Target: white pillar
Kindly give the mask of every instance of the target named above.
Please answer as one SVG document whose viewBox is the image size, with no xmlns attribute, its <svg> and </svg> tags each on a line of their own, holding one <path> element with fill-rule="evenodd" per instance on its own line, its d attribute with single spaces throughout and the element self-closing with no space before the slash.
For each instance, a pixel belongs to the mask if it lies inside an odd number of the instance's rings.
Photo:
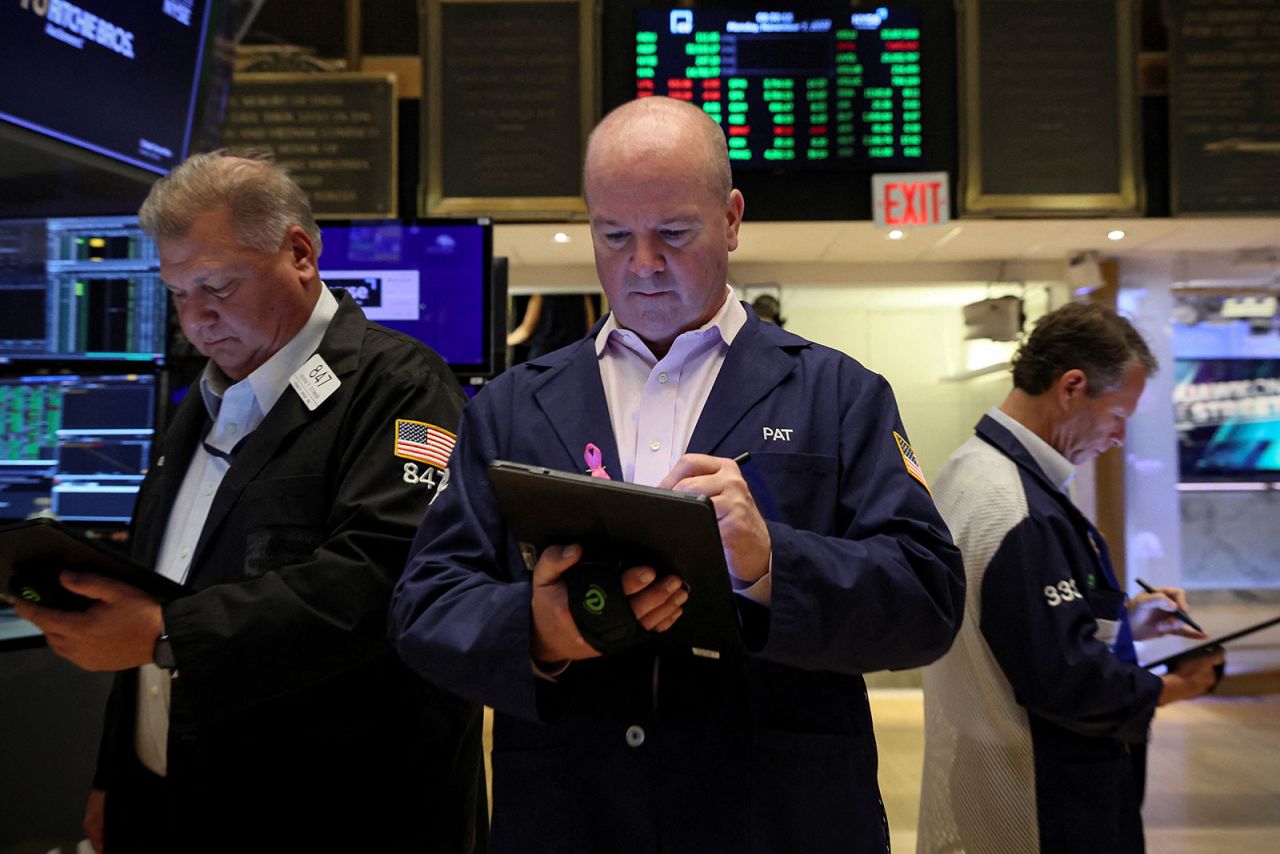
<svg viewBox="0 0 1280 854">
<path fill-rule="evenodd" d="M 1134 416 L 1129 420 L 1125 448 L 1125 516 L 1127 561 L 1130 571 L 1127 583 L 1130 594 L 1140 591 L 1133 579 L 1140 577 L 1154 585 L 1181 586 L 1181 537 L 1177 443 L 1173 407 L 1174 382 L 1172 329 L 1174 258 L 1165 256 L 1120 260 L 1118 306 L 1142 334 L 1159 363 L 1158 373 L 1149 379 Z"/>
</svg>

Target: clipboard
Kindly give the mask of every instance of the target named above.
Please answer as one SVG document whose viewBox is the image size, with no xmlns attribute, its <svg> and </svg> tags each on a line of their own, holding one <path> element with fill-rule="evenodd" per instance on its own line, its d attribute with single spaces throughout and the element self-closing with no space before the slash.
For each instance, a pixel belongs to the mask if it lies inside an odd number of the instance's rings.
<svg viewBox="0 0 1280 854">
<path fill-rule="evenodd" d="M 707 497 L 570 473 L 498 459 L 488 466 L 488 476 L 512 534 L 521 543 L 540 551 L 550 545 L 581 544 L 584 557 L 563 575 L 570 594 L 570 609 L 581 632 L 592 645 L 605 654 L 647 642 L 676 647 L 701 658 L 739 657 L 743 651 L 737 611 L 712 502 Z M 684 580 L 688 594 L 681 618 L 665 633 L 646 633 L 635 620 L 621 592 L 621 571 L 637 565 L 651 565 L 659 575 L 674 574 Z M 602 596 L 621 608 L 606 614 L 594 610 Z M 628 635 L 623 626 L 639 630 Z M 596 630 L 615 637 L 600 637 Z"/>
<path fill-rule="evenodd" d="M 118 552 L 93 540 L 53 519 L 37 518 L 0 527 L 0 593 L 46 607 L 62 610 L 83 611 L 96 601 L 65 590 L 57 580 L 61 571 L 71 570 L 96 574 L 133 585 L 163 603 L 187 595 L 188 589 Z"/>
<path fill-rule="evenodd" d="M 1144 664 L 1143 668 L 1150 669 L 1161 666 L 1170 667 L 1182 659 L 1213 651 L 1226 644 L 1250 635 L 1280 623 L 1280 615 L 1261 622 L 1232 632 L 1216 638 L 1211 638 L 1156 661 Z"/>
</svg>

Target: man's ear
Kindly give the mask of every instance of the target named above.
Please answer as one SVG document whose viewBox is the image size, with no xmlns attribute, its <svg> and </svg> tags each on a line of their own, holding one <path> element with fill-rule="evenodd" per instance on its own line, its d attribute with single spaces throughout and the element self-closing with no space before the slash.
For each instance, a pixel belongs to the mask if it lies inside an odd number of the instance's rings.
<svg viewBox="0 0 1280 854">
<path fill-rule="evenodd" d="M 317 267 L 314 246 L 309 236 L 304 229 L 295 225 L 290 228 L 286 235 L 285 241 L 291 253 L 292 265 L 299 274 L 305 277 L 304 284 L 317 275 Z"/>
<path fill-rule="evenodd" d="M 1086 396 L 1088 389 L 1087 375 L 1080 369 L 1070 369 L 1062 374 L 1054 384 L 1054 389 L 1058 397 L 1065 403 L 1077 398 L 1082 398 Z"/>
<path fill-rule="evenodd" d="M 742 221 L 745 205 L 744 197 L 739 190 L 733 189 L 730 194 L 725 214 L 726 236 L 729 252 L 736 250 L 738 243 L 738 234 Z"/>
</svg>

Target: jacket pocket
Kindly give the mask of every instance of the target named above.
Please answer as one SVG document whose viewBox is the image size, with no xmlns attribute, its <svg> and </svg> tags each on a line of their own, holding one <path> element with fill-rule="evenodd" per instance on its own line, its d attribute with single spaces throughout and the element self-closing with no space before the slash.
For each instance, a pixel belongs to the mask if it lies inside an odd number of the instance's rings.
<svg viewBox="0 0 1280 854">
<path fill-rule="evenodd" d="M 243 517 L 249 520 L 246 533 L 244 567 L 245 577 L 257 577 L 272 569 L 302 561 L 309 557 L 325 538 L 328 511 L 324 478 L 319 475 L 302 475 L 258 480 L 246 485 L 240 501 Z"/>
<path fill-rule="evenodd" d="M 814 531 L 830 531 L 838 501 L 837 493 L 839 464 L 834 456 L 803 453 L 774 453 L 753 451 L 749 462 L 744 469 L 744 476 L 761 513 L 765 518 Z"/>
<path fill-rule="evenodd" d="M 752 748 L 749 821 L 752 852 L 804 851 L 818 854 L 822 852 L 887 851 L 886 824 L 876 781 L 876 765 L 873 754 L 869 757 L 858 737 L 851 735 L 803 733 L 763 729 L 756 731 Z"/>
</svg>

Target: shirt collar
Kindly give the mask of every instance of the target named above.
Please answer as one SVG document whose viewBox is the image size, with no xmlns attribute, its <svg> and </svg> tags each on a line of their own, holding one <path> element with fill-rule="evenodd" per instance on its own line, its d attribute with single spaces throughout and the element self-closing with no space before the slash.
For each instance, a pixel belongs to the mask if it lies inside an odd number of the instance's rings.
<svg viewBox="0 0 1280 854">
<path fill-rule="evenodd" d="M 326 286 L 322 286 L 320 294 L 306 323 L 292 339 L 241 382 L 249 382 L 262 413 L 268 413 L 288 386 L 290 377 L 317 349 L 338 308 L 338 301 Z M 222 399 L 234 384 L 211 359 L 206 365 L 200 380 L 200 392 L 211 418 L 216 419 Z"/>
<path fill-rule="evenodd" d="M 718 333 L 726 346 L 731 345 L 734 339 L 747 322 L 747 313 L 741 302 L 736 299 L 732 286 L 726 285 L 726 297 L 719 309 L 707 322 L 695 329 L 684 332 L 677 339 L 691 335 L 701 337 L 713 332 Z M 616 338 L 619 343 L 653 359 L 653 354 L 638 336 L 618 324 L 616 318 L 616 313 L 611 312 L 594 340 L 595 350 L 598 357 L 603 354 L 610 340 Z"/>
<path fill-rule="evenodd" d="M 1066 458 L 1043 439 L 1023 424 L 997 407 L 993 407 L 986 414 L 1007 429 L 1026 449 L 1052 483 L 1057 484 L 1064 493 L 1077 472 L 1076 467 Z"/>
</svg>

